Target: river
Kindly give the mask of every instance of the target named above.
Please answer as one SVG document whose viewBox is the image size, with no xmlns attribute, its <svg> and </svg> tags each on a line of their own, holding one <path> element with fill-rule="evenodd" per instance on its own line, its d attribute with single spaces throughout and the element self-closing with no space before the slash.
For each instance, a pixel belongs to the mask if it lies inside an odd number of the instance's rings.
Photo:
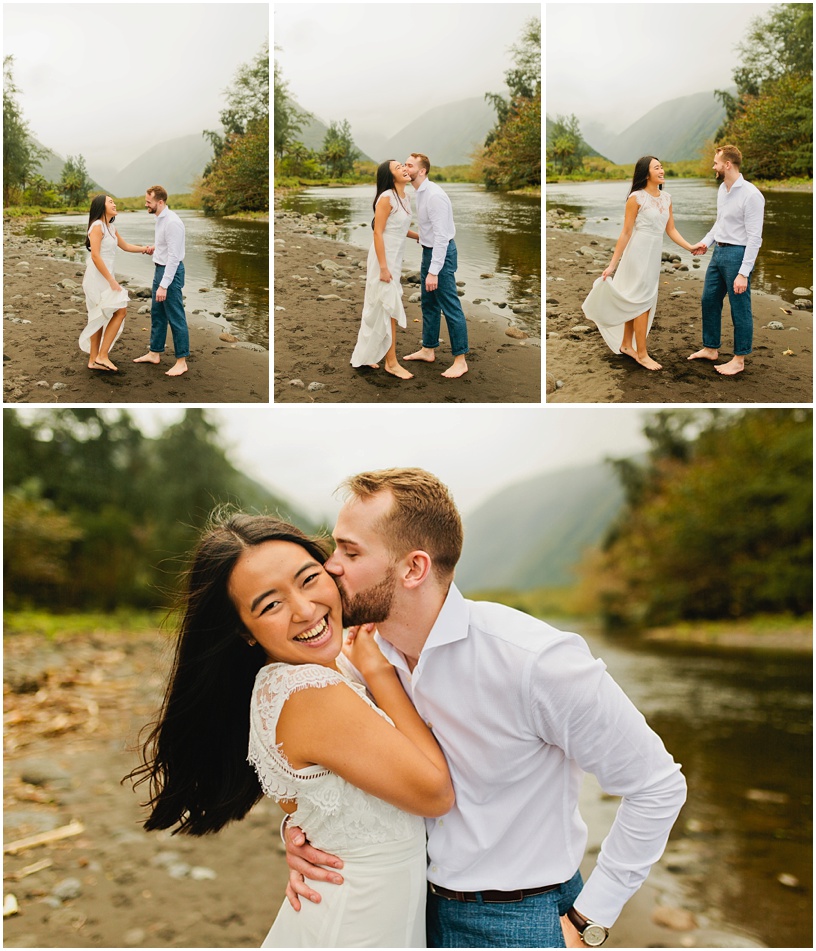
<svg viewBox="0 0 816 951">
<path fill-rule="evenodd" d="M 536 306 L 536 318 L 518 317 L 536 336 L 540 335 L 541 249 L 541 202 L 539 197 L 486 191 L 483 186 L 467 183 L 439 183 L 450 197 L 453 206 L 458 254 L 457 280 L 465 281 L 465 295 L 468 300 L 481 299 L 494 314 L 508 316 L 507 309 L 498 305 L 528 300 Z M 303 214 L 321 212 L 333 221 L 342 221 L 336 237 L 368 251 L 372 241 L 371 221 L 373 216 L 372 204 L 375 192 L 374 185 L 312 187 L 276 199 L 276 209 L 297 211 Z M 411 240 L 406 243 L 405 269 L 419 270 L 421 253 L 417 244 Z M 411 198 L 416 223 L 416 202 L 410 186 L 405 193 Z M 492 278 L 482 278 L 481 274 L 493 274 Z"/>
<path fill-rule="evenodd" d="M 813 283 L 813 194 L 809 191 L 766 191 L 763 242 L 752 277 L 752 286 L 793 302 L 793 289 L 800 286 L 810 288 Z M 546 184 L 547 208 L 561 207 L 571 212 L 586 216 L 585 232 L 617 239 L 623 223 L 624 205 L 629 188 L 629 182 L 590 181 Z M 716 220 L 717 183 L 701 179 L 667 179 L 665 188 L 672 198 L 675 223 L 680 233 L 692 244 L 705 236 Z M 689 264 L 693 257 L 666 238 L 663 243 L 666 250 L 678 253 Z M 710 252 L 698 259 L 703 266 L 698 273 L 702 274 L 711 256 Z"/>
<path fill-rule="evenodd" d="M 250 341 L 269 349 L 269 222 L 206 217 L 200 212 L 182 209 L 177 212 L 182 219 L 186 228 L 185 291 L 188 316 L 196 309 L 206 310 L 209 314 L 220 313 L 219 323 L 226 321 Z M 87 226 L 87 215 L 51 215 L 28 226 L 25 232 L 41 238 L 62 238 L 71 245 L 83 245 Z M 154 244 L 155 219 L 145 211 L 121 213 L 117 219 L 117 227 L 126 242 L 137 245 Z M 153 270 L 152 259 L 144 255 L 127 253 L 117 250 L 115 267 L 116 275 L 149 286 L 152 282 Z"/>
<path fill-rule="evenodd" d="M 700 916 L 709 914 L 770 947 L 812 947 L 812 662 L 810 656 L 733 653 L 706 653 L 612 639 L 584 622 L 566 622 L 558 626 L 579 631 L 653 727 L 682 768 L 688 783 L 688 798 L 671 838 L 687 859 L 679 878 L 687 906 Z M 776 877 L 781 874 L 795 876 L 799 887 L 785 887 Z"/>
</svg>

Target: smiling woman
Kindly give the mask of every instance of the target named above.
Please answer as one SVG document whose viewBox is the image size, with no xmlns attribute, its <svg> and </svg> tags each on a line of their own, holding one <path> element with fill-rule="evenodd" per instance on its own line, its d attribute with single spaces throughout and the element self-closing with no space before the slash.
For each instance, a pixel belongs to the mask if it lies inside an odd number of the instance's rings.
<svg viewBox="0 0 816 951">
<path fill-rule="evenodd" d="M 421 816 L 441 816 L 452 807 L 453 793 L 446 762 L 432 734 L 413 707 L 369 631 L 361 633 L 343 648 L 341 593 L 324 567 L 328 553 L 322 541 L 308 537 L 294 526 L 267 516 L 234 515 L 213 522 L 199 541 L 186 576 L 176 653 L 161 713 L 144 749 L 144 763 L 130 777 L 150 784 L 150 814 L 144 827 L 202 835 L 243 817 L 264 794 L 277 800 L 318 849 L 346 854 L 344 877 L 331 872 L 321 901 L 300 910 L 297 897 L 284 904 L 263 946 L 281 947 L 424 947 L 425 829 Z M 374 706 L 359 675 L 365 678 Z"/>
</svg>

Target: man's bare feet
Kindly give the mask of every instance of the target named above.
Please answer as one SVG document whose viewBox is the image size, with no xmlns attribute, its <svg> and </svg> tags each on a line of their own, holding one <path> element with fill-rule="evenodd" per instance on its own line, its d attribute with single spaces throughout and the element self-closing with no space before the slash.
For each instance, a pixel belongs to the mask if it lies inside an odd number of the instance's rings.
<svg viewBox="0 0 816 951">
<path fill-rule="evenodd" d="M 114 372 L 118 372 L 118 367 L 112 363 L 112 361 L 108 358 L 97 358 L 95 362 L 96 366 L 105 370 Z"/>
<path fill-rule="evenodd" d="M 686 358 L 689 360 L 701 359 L 712 360 L 712 361 L 718 359 L 719 355 L 718 350 L 713 348 L 705 347 Z"/>
<path fill-rule="evenodd" d="M 629 356 L 637 362 L 639 362 L 636 350 L 632 347 L 627 345 L 622 345 L 620 348 L 620 353 Z"/>
<path fill-rule="evenodd" d="M 417 351 L 412 354 L 403 356 L 403 359 L 407 361 L 414 360 L 422 361 L 432 363 L 435 359 L 435 352 L 433 348 L 422 347 L 419 351 Z"/>
<path fill-rule="evenodd" d="M 134 363 L 146 363 L 159 364 L 161 360 L 161 354 L 150 351 L 143 356 L 133 360 Z"/>
<path fill-rule="evenodd" d="M 412 379 L 414 375 L 408 371 L 397 362 L 390 364 L 386 361 L 384 368 L 386 372 L 401 379 Z"/>
<path fill-rule="evenodd" d="M 657 362 L 647 354 L 643 355 L 636 355 L 637 362 L 646 369 L 654 371 L 662 369 L 662 365 Z"/>
<path fill-rule="evenodd" d="M 170 370 L 166 371 L 165 375 L 172 377 L 177 377 L 187 372 L 188 368 L 185 358 L 180 358 Z"/>
<path fill-rule="evenodd" d="M 446 378 L 451 379 L 458 378 L 462 376 L 468 371 L 468 367 L 464 355 L 459 355 L 454 358 L 454 363 L 445 371 L 441 375 Z"/>
<path fill-rule="evenodd" d="M 725 364 L 715 366 L 716 371 L 722 375 L 730 376 L 735 375 L 744 370 L 744 357 L 738 356 L 734 356 L 731 361 Z"/>
</svg>

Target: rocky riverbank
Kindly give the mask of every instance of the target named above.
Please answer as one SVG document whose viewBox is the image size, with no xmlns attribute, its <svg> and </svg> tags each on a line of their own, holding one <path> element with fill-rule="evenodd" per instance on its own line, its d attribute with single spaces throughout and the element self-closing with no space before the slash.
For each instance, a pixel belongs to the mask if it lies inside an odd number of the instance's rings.
<svg viewBox="0 0 816 951">
<path fill-rule="evenodd" d="M 754 319 L 754 353 L 746 359 L 746 370 L 734 377 L 722 377 L 707 360 L 687 361 L 688 355 L 702 347 L 700 306 L 702 283 L 690 254 L 665 253 L 655 320 L 649 339 L 649 352 L 664 368 L 659 371 L 648 371 L 626 356 L 611 353 L 593 324 L 586 320 L 580 305 L 611 258 L 616 240 L 575 232 L 583 226 L 583 220 L 553 209 L 547 212 L 546 355 L 546 402 L 657 403 L 811 403 L 813 396 L 813 343 L 812 292 L 805 288 L 791 302 L 756 290 L 751 293 Z M 722 363 L 730 358 L 733 335 L 727 302 L 724 310 Z"/>
<path fill-rule="evenodd" d="M 123 333 L 110 355 L 120 372 L 93 371 L 87 368 L 87 355 L 79 350 L 77 342 L 87 316 L 82 288 L 86 254 L 84 246 L 73 247 L 58 239 L 48 240 L 26 236 L 20 223 L 4 222 L 3 376 L 4 402 L 71 403 L 151 402 L 268 402 L 269 354 L 264 348 L 240 339 L 240 331 L 225 328 L 223 320 L 200 309 L 187 313 L 191 347 L 188 374 L 170 379 L 162 372 L 172 366 L 172 341 L 168 333 L 168 351 L 161 365 L 132 364 L 133 359 L 147 352 L 150 328 L 150 289 L 121 280 L 131 296 Z"/>
<path fill-rule="evenodd" d="M 4 845 L 6 850 L 4 896 L 4 947 L 126 947 L 258 947 L 275 916 L 285 889 L 286 871 L 278 834 L 280 811 L 270 800 L 262 800 L 245 819 L 212 836 L 197 838 L 142 832 L 144 786 L 135 791 L 119 780 L 137 764 L 136 735 L 155 714 L 170 661 L 168 642 L 159 632 L 95 631 L 52 637 L 21 633 L 4 638 Z M 643 887 L 626 906 L 611 935 L 608 947 L 762 947 L 694 895 L 707 894 L 699 885 L 701 859 L 718 841 L 700 822 L 684 821 L 682 814 L 667 850 Z M 588 780 L 582 794 L 582 813 L 589 826 L 589 843 L 582 871 L 587 876 L 619 804 Z"/>
<path fill-rule="evenodd" d="M 507 317 L 496 317 L 476 294 L 469 301 L 466 288 L 460 293 L 469 328 L 468 374 L 457 380 L 443 379 L 440 372 L 452 363 L 444 319 L 441 328 L 442 345 L 438 350 L 434 364 L 404 363 L 415 379 L 401 381 L 382 370 L 354 369 L 349 362 L 357 337 L 364 296 L 366 251 L 329 237 L 337 232 L 336 224 L 320 216 L 302 216 L 293 212 L 275 212 L 274 305 L 275 402 L 494 402 L 539 402 L 541 398 L 541 341 L 527 329 L 536 317 L 536 304 L 522 298 L 506 307 Z M 418 272 L 403 273 L 407 331 L 398 331 L 397 353 L 400 357 L 417 349 L 421 343 L 421 315 Z"/>
</svg>

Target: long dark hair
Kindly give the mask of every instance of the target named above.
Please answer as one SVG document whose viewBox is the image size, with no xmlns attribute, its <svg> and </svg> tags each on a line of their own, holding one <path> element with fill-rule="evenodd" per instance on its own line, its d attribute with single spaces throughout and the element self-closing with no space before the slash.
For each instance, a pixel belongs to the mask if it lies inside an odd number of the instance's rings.
<svg viewBox="0 0 816 951">
<path fill-rule="evenodd" d="M 93 197 L 90 207 L 89 218 L 86 234 L 86 242 L 85 240 L 86 249 L 91 250 L 89 235 L 91 226 L 94 222 L 101 219 L 104 224 L 107 197 L 104 193 Z M 116 218 L 111 218 L 112 223 Z"/>
<path fill-rule="evenodd" d="M 383 192 L 394 189 L 394 177 L 389 165 L 395 159 L 388 159 L 380 164 L 377 169 L 376 184 L 376 192 L 373 204 L 373 208 L 376 214 L 377 203 Z M 375 218 L 372 218 L 371 226 L 374 230 Z"/>
<path fill-rule="evenodd" d="M 652 160 L 661 161 L 655 156 L 648 155 L 638 159 L 635 165 L 632 183 L 627 199 L 636 191 L 643 190 L 646 186 L 648 181 L 650 164 Z M 662 190 L 662 185 L 657 186 Z"/>
<path fill-rule="evenodd" d="M 143 763 L 124 778 L 137 785 L 148 780 L 150 814 L 144 825 L 145 830 L 167 829 L 197 836 L 217 831 L 230 821 L 241 819 L 263 795 L 255 770 L 247 761 L 250 703 L 256 674 L 269 661 L 262 646 L 248 644 L 244 627 L 228 592 L 229 578 L 240 556 L 248 549 L 268 541 L 287 541 L 300 545 L 322 565 L 330 552 L 326 541 L 310 537 L 292 525 L 272 517 L 215 513 L 198 543 L 185 574 L 186 583 L 178 605 L 180 619 L 174 659 L 160 715 L 143 747 Z"/>
</svg>

